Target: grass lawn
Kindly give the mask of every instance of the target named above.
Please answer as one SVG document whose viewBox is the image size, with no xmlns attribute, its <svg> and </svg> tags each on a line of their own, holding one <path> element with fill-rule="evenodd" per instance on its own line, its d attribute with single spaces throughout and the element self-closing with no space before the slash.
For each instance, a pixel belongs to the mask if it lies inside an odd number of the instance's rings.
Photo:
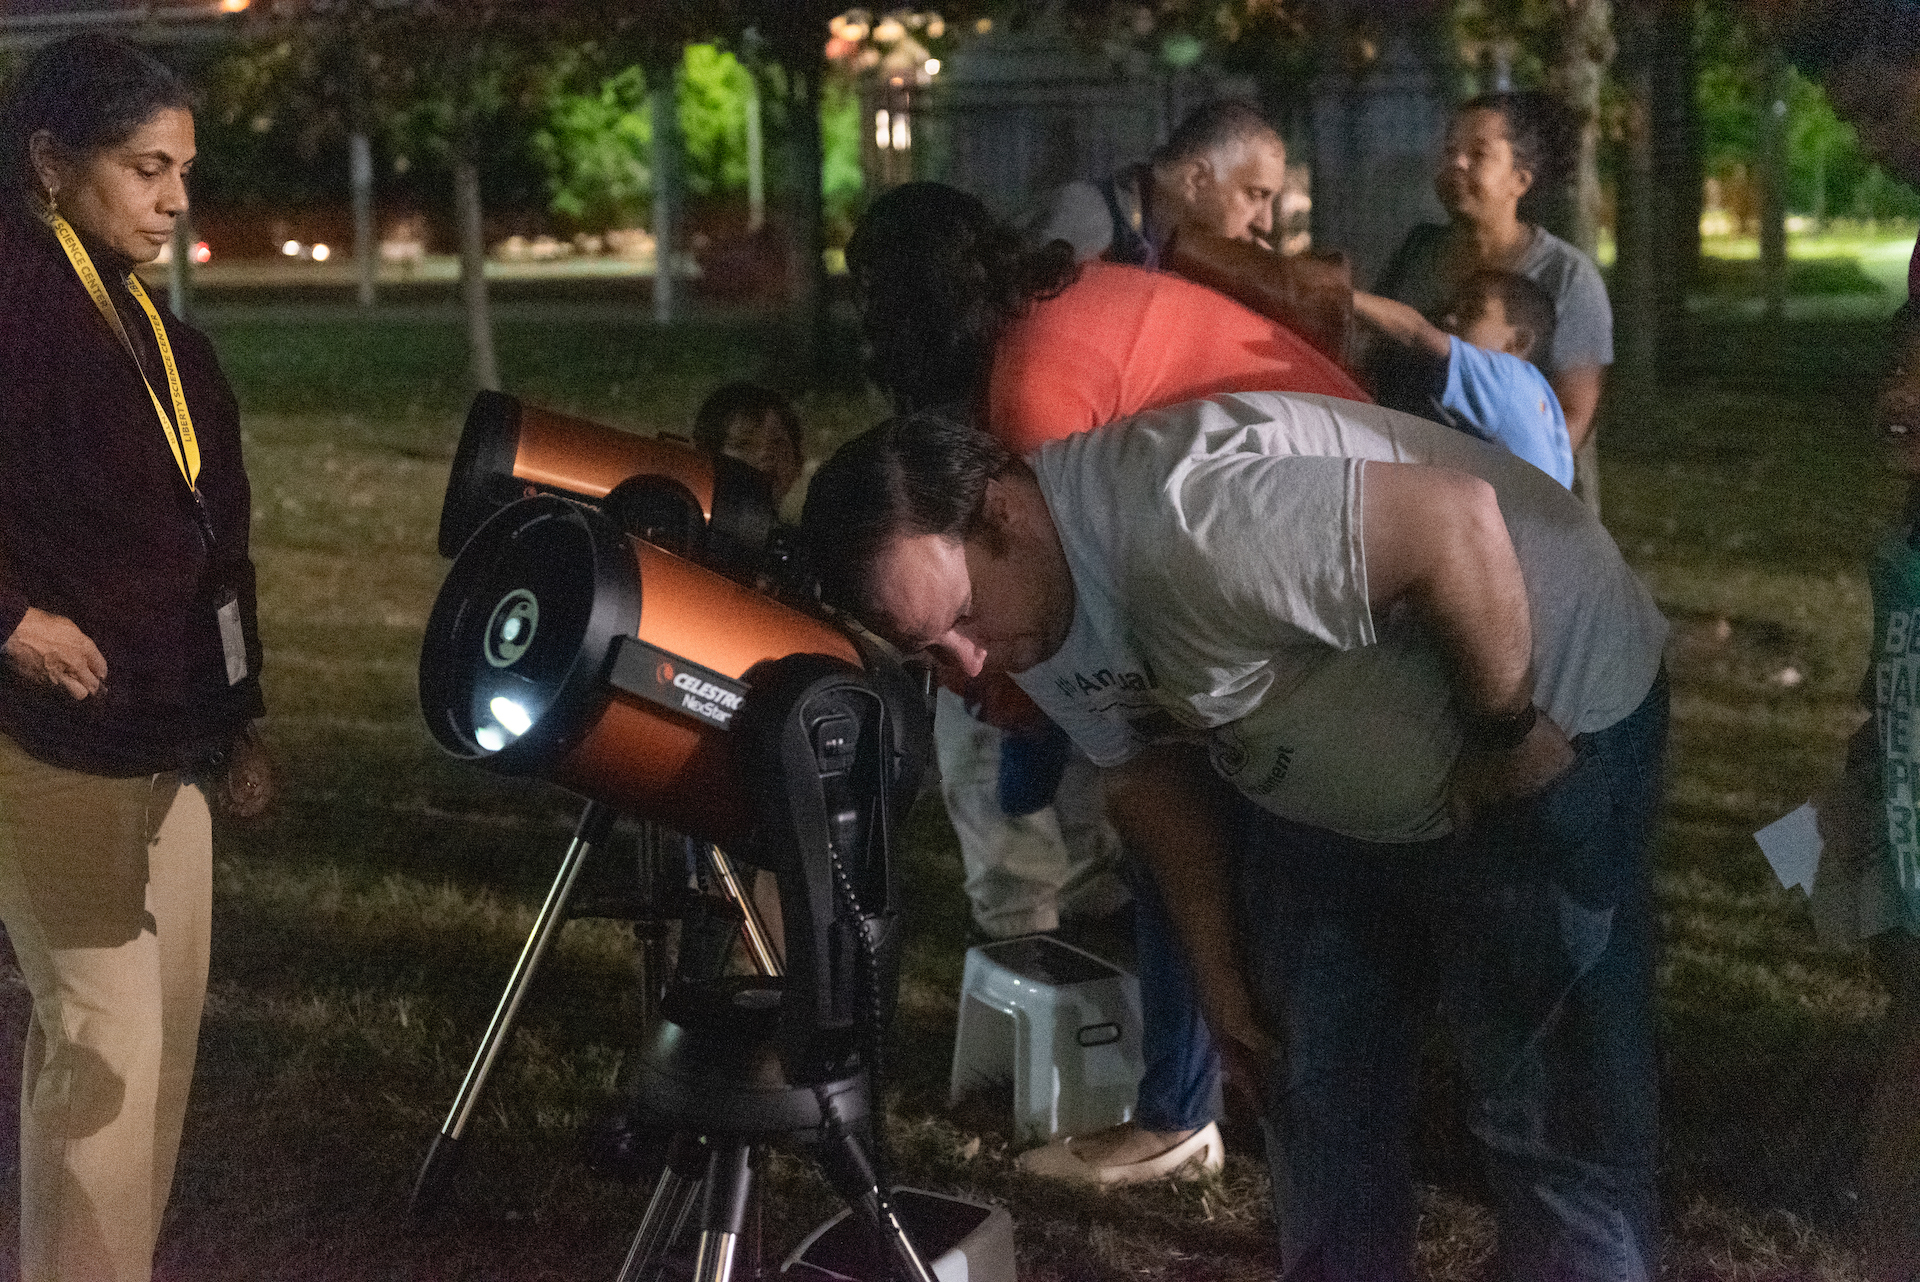
<svg viewBox="0 0 1920 1282">
<path fill-rule="evenodd" d="M 424 732 L 414 699 L 416 646 L 444 566 L 433 550 L 438 506 L 464 400 L 461 331 L 432 322 L 218 320 L 209 325 L 245 406 L 272 731 L 288 787 L 283 807 L 263 826 L 220 834 L 212 988 L 188 1133 L 161 1256 L 169 1279 L 612 1279 L 641 1212 L 645 1191 L 590 1174 L 579 1159 L 579 1127 L 605 1107 L 623 1054 L 638 1034 L 630 936 L 620 924 L 589 919 L 568 926 L 488 1091 L 446 1214 L 424 1225 L 408 1222 L 405 1198 L 563 850 L 579 803 L 546 785 L 509 783 L 445 761 Z M 1658 848 L 1667 936 L 1662 976 L 1667 1276 L 1692 1279 L 1850 1277 L 1826 1153 L 1857 1116 L 1881 998 L 1859 959 L 1816 949 L 1799 899 L 1776 887 L 1748 834 L 1802 800 L 1835 769 L 1865 657 L 1868 601 L 1860 566 L 1898 499 L 1866 440 L 1862 395 L 1878 349 L 1873 322 L 1762 324 L 1722 319 L 1700 328 L 1655 409 L 1610 417 L 1603 434 L 1607 520 L 1675 623 L 1673 776 Z M 895 1173 L 907 1182 L 1004 1200 L 1015 1214 L 1023 1278 L 1256 1278 L 1275 1267 L 1265 1174 L 1246 1135 L 1221 1177 L 1086 1197 L 1017 1174 L 1003 1100 L 944 1107 L 965 917 L 953 838 L 935 801 L 919 807 L 906 840 L 913 934 L 891 1060 Z M 702 324 L 666 337 L 643 323 L 502 324 L 505 381 L 530 399 L 644 430 L 683 429 L 707 389 L 756 370 L 778 340 L 744 322 Z M 1437 1279 L 1477 1278 L 1492 1244 L 1474 1161 L 1436 1053 L 1424 1121 L 1423 1267 Z M 769 1251 L 784 1251 L 835 1204 L 800 1161 L 777 1159 L 764 1221 Z M 816 452 L 876 413 L 861 394 L 806 403 Z"/>
</svg>

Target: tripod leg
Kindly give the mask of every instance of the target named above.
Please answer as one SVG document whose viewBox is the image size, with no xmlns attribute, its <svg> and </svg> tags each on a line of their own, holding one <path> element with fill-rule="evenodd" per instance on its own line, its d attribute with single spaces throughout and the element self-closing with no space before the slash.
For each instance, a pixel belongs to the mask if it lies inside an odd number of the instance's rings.
<svg viewBox="0 0 1920 1282">
<path fill-rule="evenodd" d="M 816 1154 L 829 1180 L 852 1209 L 867 1222 L 893 1261 L 892 1275 L 907 1282 L 937 1282 L 931 1269 L 923 1259 L 893 1205 L 880 1186 L 864 1142 L 854 1130 L 833 1120 L 824 1128 Z M 831 1115 L 831 1102 L 824 1109 Z"/>
<path fill-rule="evenodd" d="M 458 1161 L 465 1132 L 481 1092 L 510 1033 L 520 1007 L 548 947 L 566 921 L 566 907 L 579 872 L 594 849 L 603 842 L 616 816 L 611 809 L 598 803 L 589 803 L 580 816 L 572 841 L 451 1108 L 422 1165 L 411 1198 L 410 1209 L 415 1215 L 433 1212 L 442 1199 Z"/>
<path fill-rule="evenodd" d="M 701 1210 L 702 1230 L 692 1282 L 729 1282 L 744 1228 L 753 1179 L 751 1145 L 743 1139 L 729 1139 L 715 1145 L 709 1160 Z"/>
<path fill-rule="evenodd" d="M 701 1191 L 705 1169 L 705 1157 L 695 1137 L 680 1131 L 674 1135 L 669 1146 L 667 1160 L 616 1282 L 639 1282 L 655 1269 L 677 1239 L 696 1194 Z"/>
</svg>

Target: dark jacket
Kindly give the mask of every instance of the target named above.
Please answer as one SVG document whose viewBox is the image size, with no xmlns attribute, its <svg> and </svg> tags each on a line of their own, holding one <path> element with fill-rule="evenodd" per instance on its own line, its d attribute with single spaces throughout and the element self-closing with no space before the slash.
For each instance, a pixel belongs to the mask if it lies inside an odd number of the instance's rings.
<svg viewBox="0 0 1920 1282">
<path fill-rule="evenodd" d="M 228 747 L 248 719 L 262 714 L 253 571 L 247 550 L 251 499 L 242 461 L 237 405 L 205 336 L 162 311 L 203 458 L 198 482 L 215 539 L 210 549 L 135 363 L 96 309 L 52 234 L 38 224 L 0 213 L 0 637 L 10 636 L 29 606 L 69 618 L 96 643 L 109 666 L 105 692 L 81 701 L 18 677 L 0 665 L 0 731 L 43 762 L 102 775 L 124 776 L 195 767 Z M 163 405 L 172 407 L 149 321 L 123 287 L 122 263 L 89 245 Z M 245 630 L 249 677 L 229 686 L 216 613 L 216 596 L 228 587 L 237 594 Z"/>
</svg>

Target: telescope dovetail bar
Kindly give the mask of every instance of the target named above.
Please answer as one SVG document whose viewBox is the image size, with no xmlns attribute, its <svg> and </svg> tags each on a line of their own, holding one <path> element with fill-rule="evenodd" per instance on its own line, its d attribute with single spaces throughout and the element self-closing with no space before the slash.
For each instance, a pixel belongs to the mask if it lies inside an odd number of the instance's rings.
<svg viewBox="0 0 1920 1282">
<path fill-rule="evenodd" d="M 613 688 L 685 714 L 723 730 L 728 729 L 748 694 L 748 685 L 633 637 L 623 637 L 616 645 L 608 681 Z"/>
</svg>

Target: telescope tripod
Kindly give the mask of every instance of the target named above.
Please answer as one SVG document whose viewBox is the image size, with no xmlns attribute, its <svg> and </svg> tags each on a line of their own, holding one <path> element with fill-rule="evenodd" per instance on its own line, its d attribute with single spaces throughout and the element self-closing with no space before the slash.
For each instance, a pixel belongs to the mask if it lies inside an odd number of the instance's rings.
<svg viewBox="0 0 1920 1282">
<path fill-rule="evenodd" d="M 705 1282 L 731 1279 L 754 1187 L 755 1154 L 776 1141 L 807 1145 L 866 1233 L 872 1281 L 935 1282 L 875 1170 L 871 1077 L 897 985 L 901 922 L 898 879 L 891 855 L 893 817 L 914 795 L 927 734 L 926 717 L 897 673 L 868 674 L 837 658 L 792 653 L 754 665 L 745 676 L 745 700 L 729 726 L 728 766 L 753 783 L 745 813 L 713 829 L 744 835 L 744 857 L 775 875 L 784 933 L 779 965 L 724 855 L 705 847 L 716 877 L 738 905 L 762 975 L 719 975 L 681 962 L 633 1063 L 632 1119 L 649 1133 L 672 1136 L 667 1163 L 620 1275 L 623 1282 L 657 1276 L 697 1200 L 701 1225 L 695 1276 Z M 563 924 L 578 874 L 612 827 L 613 810 L 590 802 L 461 1089 L 417 1177 L 412 1207 L 427 1210 L 443 1196 L 476 1104 L 547 949 Z"/>
<path fill-rule="evenodd" d="M 734 977 L 672 984 L 639 1056 L 632 1089 L 636 1122 L 672 1136 L 667 1163 L 619 1276 L 619 1282 L 655 1279 L 697 1201 L 700 1232 L 694 1275 L 697 1282 L 729 1282 L 754 1186 L 755 1155 L 777 1139 L 807 1145 L 836 1190 L 868 1230 L 871 1281 L 935 1282 L 875 1170 L 870 1075 L 897 981 L 899 940 L 898 887 L 890 855 L 892 790 L 910 797 L 913 778 L 894 755 L 905 732 L 886 697 L 834 660 L 802 655 L 775 661 L 755 670 L 754 688 L 736 726 L 739 760 L 770 785 L 759 794 L 754 857 L 778 876 L 787 945 L 785 978 Z"/>
<path fill-rule="evenodd" d="M 447 1115 L 422 1164 L 410 1199 L 410 1210 L 417 1215 L 431 1213 L 440 1205 L 457 1169 L 470 1122 L 486 1084 L 512 1032 L 522 1006 L 550 946 L 566 922 L 579 875 L 596 851 L 603 847 L 617 817 L 615 811 L 599 802 L 589 802 L 582 812 L 567 851 Z M 707 845 L 704 854 L 711 873 L 742 917 L 741 933 L 758 974 L 777 977 L 781 966 L 768 932 L 729 859 L 715 846 Z M 647 996 L 646 1023 L 655 1015 L 653 993 L 661 969 L 658 939 L 642 939 L 642 968 Z M 651 847 L 661 831 L 649 823 L 643 827 L 643 843 Z M 653 851 L 647 850 L 648 875 L 652 873 Z"/>
<path fill-rule="evenodd" d="M 674 1003 L 643 1051 L 636 1098 L 642 1116 L 651 1126 L 672 1131 L 665 1163 L 616 1282 L 648 1282 L 665 1277 L 667 1259 L 693 1219 L 699 1231 L 693 1282 L 729 1282 L 738 1261 L 756 1188 L 756 1172 L 770 1143 L 783 1138 L 808 1144 L 837 1193 L 871 1228 L 876 1249 L 868 1278 L 934 1282 L 934 1276 L 879 1184 L 866 1134 L 870 1113 L 869 1079 L 864 1067 L 824 1085 L 794 1085 L 786 1080 L 777 1049 L 777 991 L 758 980 L 730 980 Z M 760 1276 L 757 1249 L 746 1276 Z"/>
</svg>

